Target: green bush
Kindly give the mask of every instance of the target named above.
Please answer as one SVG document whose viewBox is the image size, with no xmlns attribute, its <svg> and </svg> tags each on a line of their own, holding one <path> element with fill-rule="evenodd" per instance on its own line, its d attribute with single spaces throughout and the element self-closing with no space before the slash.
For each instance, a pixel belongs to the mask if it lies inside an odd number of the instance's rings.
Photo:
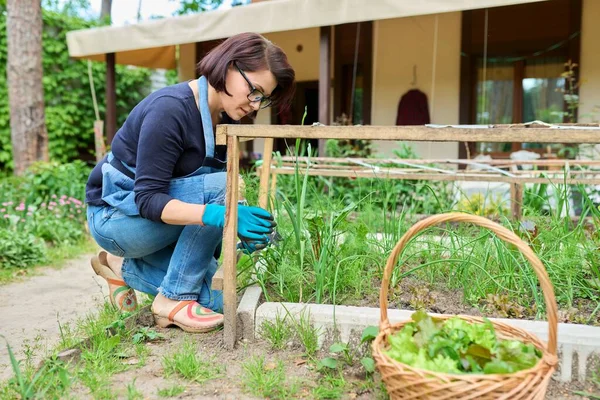
<svg viewBox="0 0 600 400">
<path fill-rule="evenodd" d="M 48 131 L 50 159 L 64 163 L 77 159 L 90 159 L 94 148 L 93 133 L 93 125 L 95 118 L 89 81 L 87 61 L 76 60 L 69 57 L 66 41 L 66 33 L 72 30 L 83 29 L 98 25 L 98 22 L 87 21 L 79 17 L 45 9 L 43 13 L 43 59 L 46 126 Z M 130 110 L 150 92 L 150 69 L 116 66 L 117 123 L 120 127 Z M 10 131 L 8 93 L 6 73 L 7 53 L 6 14 L 0 6 L 0 169 L 12 168 L 12 155 Z M 106 67 L 104 63 L 92 62 L 92 71 L 101 118 L 105 112 L 105 75 Z"/>
<path fill-rule="evenodd" d="M 25 174 L 23 185 L 23 191 L 27 196 L 25 199 L 26 204 L 34 204 L 38 205 L 44 202 L 49 202 L 52 196 L 74 198 L 81 201 L 85 196 L 85 185 L 91 170 L 83 161 L 75 161 L 71 163 L 61 164 L 57 162 L 44 163 L 42 162 L 33 164 Z"/>
<path fill-rule="evenodd" d="M 22 177 L 8 176 L 0 179 L 0 267 L 5 268 L 18 267 L 23 268 L 43 262 L 48 247 L 79 244 L 86 236 L 85 221 L 84 188 L 90 168 L 80 161 L 67 164 L 53 163 L 37 163 L 31 166 Z"/>
<path fill-rule="evenodd" d="M 42 240 L 36 237 L 32 234 L 28 232 L 19 230 L 0 229 L 0 268 L 24 268 L 44 262 L 46 258 L 46 248 Z"/>
</svg>

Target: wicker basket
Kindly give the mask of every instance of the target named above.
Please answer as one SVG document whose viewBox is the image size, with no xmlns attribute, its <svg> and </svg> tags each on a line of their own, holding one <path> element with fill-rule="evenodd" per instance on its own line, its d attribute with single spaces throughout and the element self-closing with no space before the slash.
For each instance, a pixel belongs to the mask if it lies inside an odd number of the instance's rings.
<svg viewBox="0 0 600 400">
<path fill-rule="evenodd" d="M 380 331 L 372 345 L 373 356 L 391 399 L 462 399 L 504 399 L 508 400 L 527 399 L 543 399 L 550 379 L 557 366 L 557 307 L 553 289 L 544 266 L 527 244 L 511 231 L 485 218 L 461 213 L 449 213 L 432 216 L 419 222 L 410 228 L 395 246 L 386 264 L 380 294 Z M 388 335 L 399 330 L 410 321 L 405 321 L 391 325 L 387 316 L 388 302 L 387 297 L 391 274 L 400 254 L 409 240 L 422 230 L 443 222 L 468 222 L 491 230 L 501 239 L 516 246 L 530 263 L 537 275 L 544 295 L 549 326 L 549 341 L 547 346 L 535 336 L 521 329 L 499 322 L 493 322 L 498 337 L 504 339 L 513 339 L 532 344 L 542 351 L 542 358 L 534 367 L 509 374 L 450 374 L 433 372 L 409 366 L 391 359 L 382 351 L 388 348 Z M 482 323 L 482 318 L 461 315 L 460 318 L 469 322 Z M 439 319 L 447 319 L 455 316 L 445 315 Z"/>
</svg>

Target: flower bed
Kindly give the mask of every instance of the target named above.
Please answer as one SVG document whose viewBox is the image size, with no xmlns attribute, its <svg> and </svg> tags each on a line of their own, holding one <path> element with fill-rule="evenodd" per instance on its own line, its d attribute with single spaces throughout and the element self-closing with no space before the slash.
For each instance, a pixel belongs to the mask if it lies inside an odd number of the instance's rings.
<svg viewBox="0 0 600 400">
<path fill-rule="evenodd" d="M 0 178 L 0 275 L 2 280 L 6 280 L 31 266 L 47 262 L 56 255 L 71 255 L 69 250 L 82 244 L 87 239 L 85 207 L 83 203 L 84 188 L 89 170 L 84 164 L 79 163 L 61 164 L 51 163 L 34 165 L 23 178 L 10 177 Z"/>
</svg>

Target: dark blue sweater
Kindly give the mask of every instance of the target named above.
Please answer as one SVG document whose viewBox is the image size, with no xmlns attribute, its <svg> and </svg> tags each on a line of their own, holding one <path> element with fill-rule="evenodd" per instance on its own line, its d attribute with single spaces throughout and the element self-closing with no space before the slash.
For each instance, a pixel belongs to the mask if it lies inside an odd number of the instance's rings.
<svg viewBox="0 0 600 400">
<path fill-rule="evenodd" d="M 151 94 L 139 103 L 131 112 L 123 125 L 118 131 L 111 145 L 111 149 L 115 157 L 128 165 L 136 168 L 134 189 L 135 201 L 141 217 L 160 222 L 164 206 L 173 198 L 167 194 L 170 182 L 173 178 L 181 177 L 192 173 L 200 167 L 205 157 L 205 144 L 201 118 L 193 92 L 186 82 L 163 88 Z M 107 205 L 101 200 L 102 184 L 102 176 L 101 167 L 106 161 L 106 156 L 91 172 L 86 187 L 86 202 L 91 205 Z M 217 146 L 215 150 L 217 159 L 225 160 L 225 146 Z M 222 123 L 232 123 L 228 118 Z"/>
</svg>

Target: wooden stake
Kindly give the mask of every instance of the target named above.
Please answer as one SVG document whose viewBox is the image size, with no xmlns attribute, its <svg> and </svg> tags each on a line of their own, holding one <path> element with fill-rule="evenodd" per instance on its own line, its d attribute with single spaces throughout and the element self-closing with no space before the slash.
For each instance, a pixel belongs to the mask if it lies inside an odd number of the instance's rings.
<svg viewBox="0 0 600 400">
<path fill-rule="evenodd" d="M 237 212 L 239 189 L 238 181 L 239 177 L 239 142 L 237 137 L 227 137 L 227 152 L 228 156 L 227 165 L 226 209 L 223 245 L 223 271 L 224 327 L 224 344 L 229 349 L 234 349 L 237 337 L 237 308 L 236 271 Z"/>
<path fill-rule="evenodd" d="M 259 192 L 259 207 L 266 209 L 268 208 L 269 184 L 270 168 L 271 164 L 274 138 L 266 138 L 264 142 L 263 159 L 263 164 L 261 170 Z"/>
<path fill-rule="evenodd" d="M 522 216 L 523 191 L 522 185 L 516 182 L 510 184 L 511 209 L 512 213 L 512 217 L 514 221 L 520 221 Z M 511 172 L 515 173 L 519 171 L 516 165 L 512 165 L 511 168 Z"/>
</svg>

